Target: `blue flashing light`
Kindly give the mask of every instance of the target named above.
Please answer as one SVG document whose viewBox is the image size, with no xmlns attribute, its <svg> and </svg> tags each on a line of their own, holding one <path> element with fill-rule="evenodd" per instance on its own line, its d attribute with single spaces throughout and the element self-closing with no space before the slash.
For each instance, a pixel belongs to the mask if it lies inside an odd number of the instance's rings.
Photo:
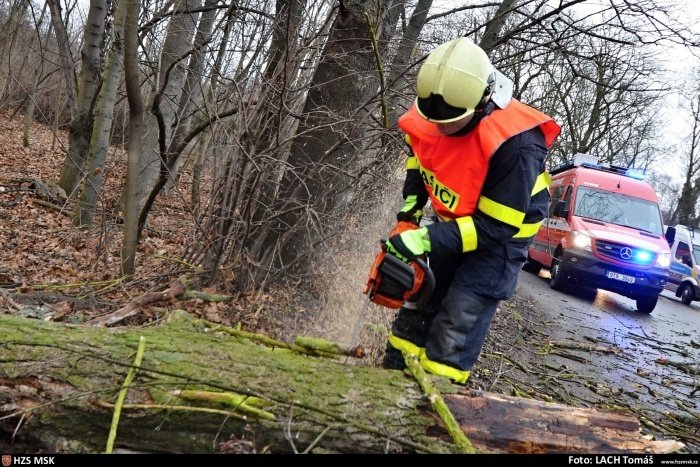
<svg viewBox="0 0 700 467">
<path fill-rule="evenodd" d="M 633 178 L 639 180 L 644 180 L 645 178 L 645 174 L 643 170 L 635 168 L 630 168 L 626 170 L 625 175 L 631 178 Z"/>
<path fill-rule="evenodd" d="M 650 263 L 653 258 L 653 256 L 651 252 L 643 250 L 637 250 L 634 254 L 634 258 L 635 262 L 641 263 L 644 264 Z"/>
</svg>

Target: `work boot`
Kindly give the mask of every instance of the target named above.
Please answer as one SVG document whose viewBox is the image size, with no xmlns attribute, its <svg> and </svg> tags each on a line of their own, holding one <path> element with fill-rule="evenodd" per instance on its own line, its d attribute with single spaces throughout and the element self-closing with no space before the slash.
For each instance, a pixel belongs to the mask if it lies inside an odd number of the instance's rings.
<svg viewBox="0 0 700 467">
<path fill-rule="evenodd" d="M 388 343 L 385 352 L 382 363 L 382 368 L 389 369 L 398 370 L 402 370 L 406 369 L 406 365 L 403 356 L 402 352 L 396 349 Z"/>
</svg>

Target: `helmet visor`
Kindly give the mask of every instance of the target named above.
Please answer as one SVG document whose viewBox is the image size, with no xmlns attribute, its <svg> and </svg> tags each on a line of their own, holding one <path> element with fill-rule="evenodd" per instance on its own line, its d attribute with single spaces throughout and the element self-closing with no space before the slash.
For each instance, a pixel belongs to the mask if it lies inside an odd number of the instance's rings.
<svg viewBox="0 0 700 467">
<path fill-rule="evenodd" d="M 474 109 L 470 109 L 455 107 L 445 102 L 444 98 L 440 95 L 436 94 L 431 94 L 425 98 L 417 97 L 415 103 L 418 113 L 425 119 L 431 122 L 438 123 L 447 123 L 459 120 L 473 113 Z"/>
<path fill-rule="evenodd" d="M 490 97 L 492 93 L 496 77 L 495 71 L 484 81 L 472 76 L 460 75 L 462 86 L 442 86 L 441 93 L 436 94 L 428 89 L 421 89 L 421 80 L 418 81 L 416 104 L 417 110 L 422 117 L 429 121 L 437 123 L 447 123 L 455 121 L 470 115 L 478 109 L 484 99 Z"/>
</svg>

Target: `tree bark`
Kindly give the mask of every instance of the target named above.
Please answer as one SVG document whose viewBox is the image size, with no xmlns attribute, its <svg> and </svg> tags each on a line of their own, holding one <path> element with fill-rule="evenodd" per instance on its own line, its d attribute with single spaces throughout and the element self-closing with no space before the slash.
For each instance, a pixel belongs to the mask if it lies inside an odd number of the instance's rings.
<svg viewBox="0 0 700 467">
<path fill-rule="evenodd" d="M 139 193 L 138 172 L 142 156 L 141 147 L 144 107 L 140 84 L 140 76 L 138 62 L 138 19 L 140 12 L 140 0 L 128 0 L 124 36 L 125 56 L 124 60 L 125 74 L 125 84 L 129 108 L 129 140 L 127 150 L 127 173 L 125 185 L 124 214 L 124 235 L 121 254 L 121 276 L 133 275 L 135 271 L 135 259 L 138 242 L 138 209 Z"/>
<path fill-rule="evenodd" d="M 86 164 L 86 171 L 80 194 L 79 204 L 73 219 L 73 223 L 78 226 L 92 224 L 95 209 L 105 175 L 104 166 L 109 147 L 117 89 L 123 70 L 124 44 L 124 30 L 127 0 L 120 0 L 116 7 L 112 33 L 112 41 L 105 69 L 99 96 L 95 111 L 95 115 Z"/>
<path fill-rule="evenodd" d="M 67 32 L 65 27 L 60 0 L 47 0 L 50 9 L 53 27 L 55 32 L 60 56 L 61 69 L 63 73 L 66 87 L 67 105 L 71 118 L 75 113 L 75 90 L 76 86 L 75 65 Z"/>
<path fill-rule="evenodd" d="M 327 233 L 323 228 L 334 223 L 330 220 L 340 201 L 340 194 L 351 181 L 345 171 L 351 171 L 362 141 L 364 127 L 359 123 L 366 112 L 358 107 L 371 82 L 368 78 L 377 70 L 365 13 L 370 15 L 377 2 L 366 0 L 349 0 L 341 3 L 320 62 L 310 86 L 308 95 L 287 162 L 287 168 L 281 180 L 275 211 L 280 214 L 273 227 L 266 230 L 261 264 L 285 269 L 289 272 L 302 274 L 308 272 L 313 252 Z M 269 276 L 269 270 L 264 268 L 264 275 Z"/>
<path fill-rule="evenodd" d="M 101 326 L 107 326 L 115 324 L 138 313 L 146 305 L 158 302 L 171 300 L 184 294 L 185 292 L 184 284 L 177 279 L 167 290 L 160 292 L 150 292 L 134 299 L 125 306 L 111 313 L 93 318 L 85 322 L 86 325 Z"/>
<path fill-rule="evenodd" d="M 202 5 L 202 0 L 182 0 L 175 2 L 174 8 L 177 14 L 172 14 L 160 57 L 160 63 L 148 103 L 149 112 L 145 115 L 142 145 L 142 156 L 139 169 L 139 210 L 141 211 L 150 193 L 162 172 L 167 170 L 164 158 L 172 136 L 172 127 L 175 120 L 185 79 L 189 53 L 192 48 L 193 37 L 199 17 L 199 13 L 187 13 L 191 10 L 195 10 Z"/>
<path fill-rule="evenodd" d="M 177 125 L 173 132 L 173 136 L 169 145 L 168 158 L 172 157 L 169 152 L 180 147 L 184 139 L 191 128 L 192 116 L 196 103 L 201 102 L 204 95 L 202 77 L 206 63 L 206 59 L 203 49 L 210 42 L 217 12 L 213 7 L 219 0 L 204 0 L 204 9 L 213 8 L 202 13 L 197 30 L 193 47 L 194 52 L 191 56 L 178 108 Z M 180 168 L 183 162 L 183 153 L 173 155 L 175 161 L 170 169 L 168 187 L 174 186 L 175 182 L 179 177 Z"/>
<path fill-rule="evenodd" d="M 333 358 L 314 357 L 292 351 L 293 345 L 266 346 L 253 335 L 198 320 L 181 311 L 171 313 L 161 325 L 155 327 L 110 329 L 60 324 L 0 314 L 3 342 L 0 346 L 0 428 L 44 443 L 50 451 L 102 452 L 108 436 L 115 398 L 134 360 L 134 352 L 142 335 L 145 339 L 145 354 L 122 409 L 115 446 L 140 451 L 198 453 L 223 451 L 244 441 L 257 453 L 265 448 L 273 452 L 329 452 L 352 453 L 409 452 L 449 453 L 457 450 L 416 382 L 401 372 L 344 364 Z M 650 441 L 640 437 L 639 422 L 632 417 L 585 408 L 578 408 L 481 392 L 456 392 L 456 387 L 437 378 L 445 402 L 477 450 L 495 452 L 669 452 L 683 447 L 675 441 Z"/>
<path fill-rule="evenodd" d="M 63 188 L 70 198 L 74 197 L 79 186 L 86 160 L 90 138 L 92 133 L 93 113 L 95 98 L 99 90 L 102 77 L 101 68 L 101 46 L 105 29 L 105 20 L 107 13 L 106 0 L 90 0 L 90 5 L 84 31 L 83 46 L 81 50 L 81 66 L 78 84 L 76 108 L 70 123 L 68 152 L 62 166 L 58 184 Z"/>
<path fill-rule="evenodd" d="M 516 0 L 503 0 L 497 10 L 493 17 L 489 20 L 479 45 L 482 49 L 488 53 L 493 50 L 496 46 L 500 37 L 500 34 L 508 18 L 514 7 Z"/>
<path fill-rule="evenodd" d="M 2 29 L 0 32 L 0 98 L 2 98 L 9 78 L 10 68 L 10 62 L 12 47 L 16 35 L 15 33 L 20 24 L 24 21 L 29 4 L 29 0 L 16 0 L 11 4 L 7 19 L 2 25 Z"/>
<path fill-rule="evenodd" d="M 404 31 L 391 67 L 387 82 L 388 109 L 389 111 L 388 116 L 389 124 L 393 127 L 396 123 L 400 112 L 399 107 L 403 104 L 402 99 L 403 91 L 407 81 L 405 76 L 419 36 L 425 24 L 429 10 L 432 5 L 433 0 L 418 0 L 415 8 Z"/>
<path fill-rule="evenodd" d="M 49 27 L 46 33 L 41 47 L 38 52 L 38 57 L 32 67 L 33 80 L 31 89 L 28 94 L 28 100 L 24 118 L 23 139 L 23 147 L 29 147 L 30 143 L 29 139 L 29 135 L 34 118 L 34 114 L 37 91 L 43 72 L 44 54 L 43 44 L 47 43 L 48 38 L 52 32 L 52 27 Z M 46 3 L 38 20 L 35 18 L 36 33 L 32 35 L 29 48 L 28 48 L 25 56 L 25 60 L 29 60 L 30 55 L 32 54 L 41 34 L 41 27 L 43 23 L 48 5 Z"/>
</svg>

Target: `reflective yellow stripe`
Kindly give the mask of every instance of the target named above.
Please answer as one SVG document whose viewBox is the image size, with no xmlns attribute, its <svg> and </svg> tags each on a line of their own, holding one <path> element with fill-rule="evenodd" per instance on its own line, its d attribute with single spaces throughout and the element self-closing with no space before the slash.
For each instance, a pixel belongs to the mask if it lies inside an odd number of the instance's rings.
<svg viewBox="0 0 700 467">
<path fill-rule="evenodd" d="M 410 136 L 408 134 L 404 134 L 404 139 L 405 143 L 411 146 Z"/>
<path fill-rule="evenodd" d="M 460 233 L 462 241 L 462 252 L 469 252 L 477 249 L 478 242 L 477 233 L 472 216 L 467 216 L 458 218 L 456 220 Z"/>
<path fill-rule="evenodd" d="M 487 215 L 495 219 L 515 227 L 520 227 L 523 222 L 525 215 L 525 213 L 494 201 L 481 195 L 478 202 L 478 209 Z"/>
<path fill-rule="evenodd" d="M 405 212 L 409 211 L 415 207 L 417 203 L 417 195 L 409 195 L 405 198 L 404 205 L 401 210 L 401 212 Z"/>
<path fill-rule="evenodd" d="M 415 156 L 412 156 L 407 158 L 405 166 L 406 170 L 416 169 L 416 170 L 420 168 L 420 166 Z"/>
<path fill-rule="evenodd" d="M 530 195 L 533 196 L 543 190 L 548 188 L 551 184 L 551 175 L 547 172 L 542 172 L 537 178 L 534 186 Z"/>
<path fill-rule="evenodd" d="M 396 336 L 389 332 L 388 340 L 391 345 L 396 349 L 419 358 L 424 353 L 424 349 L 414 344 L 409 341 L 402 338 Z"/>
<path fill-rule="evenodd" d="M 470 375 L 470 371 L 456 369 L 447 365 L 430 360 L 424 353 L 420 358 L 420 362 L 423 369 L 430 373 L 441 376 L 449 377 L 458 383 L 465 384 Z"/>
<path fill-rule="evenodd" d="M 513 236 L 513 238 L 528 238 L 536 235 L 539 229 L 543 222 L 542 221 L 535 223 L 525 223 L 521 225 L 520 231 Z"/>
</svg>

